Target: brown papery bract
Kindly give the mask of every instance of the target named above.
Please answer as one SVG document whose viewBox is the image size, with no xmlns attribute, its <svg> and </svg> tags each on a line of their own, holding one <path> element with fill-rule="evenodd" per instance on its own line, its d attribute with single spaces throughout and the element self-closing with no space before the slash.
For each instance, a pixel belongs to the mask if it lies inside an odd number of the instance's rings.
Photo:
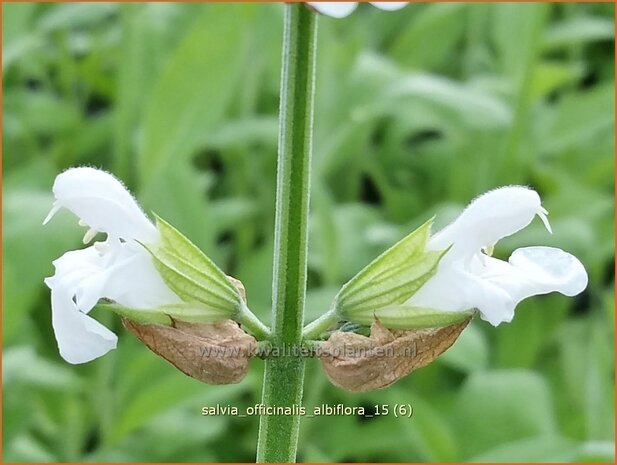
<svg viewBox="0 0 617 465">
<path fill-rule="evenodd" d="M 444 327 L 412 330 L 389 330 L 376 321 L 372 324 L 370 337 L 353 333 L 336 331 L 330 337 L 321 347 L 320 358 L 329 380 L 338 387 L 353 392 L 363 392 L 387 387 L 417 369 L 426 366 L 453 344 L 472 318 L 469 318 L 460 323 Z"/>
<path fill-rule="evenodd" d="M 123 325 L 152 351 L 163 358 L 188 376 L 210 384 L 231 384 L 240 382 L 248 373 L 249 358 L 256 353 L 257 342 L 253 337 L 242 330 L 236 321 L 226 320 L 214 324 L 190 323 L 174 320 L 172 326 L 167 326 L 155 324 L 139 324 L 133 321 L 123 318 Z"/>
</svg>

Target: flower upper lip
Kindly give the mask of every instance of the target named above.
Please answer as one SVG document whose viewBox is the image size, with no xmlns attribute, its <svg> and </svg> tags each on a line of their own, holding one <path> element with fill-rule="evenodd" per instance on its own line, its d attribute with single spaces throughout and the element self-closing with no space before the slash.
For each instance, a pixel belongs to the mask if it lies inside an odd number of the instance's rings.
<svg viewBox="0 0 617 465">
<path fill-rule="evenodd" d="M 542 207 L 539 195 L 532 189 L 522 186 L 506 186 L 486 193 L 472 201 L 456 220 L 434 235 L 429 242 L 428 248 L 432 250 L 442 250 L 452 246 L 453 250 L 448 253 L 450 257 L 454 256 L 468 260 L 482 249 L 486 247 L 491 248 L 500 240 L 517 232 L 528 226 L 536 215 L 541 218 L 548 231 L 552 232 L 546 216 L 548 212 Z"/>
<path fill-rule="evenodd" d="M 48 222 L 60 208 L 66 208 L 77 216 L 94 231 L 107 233 L 111 237 L 139 240 L 146 243 L 158 241 L 158 233 L 155 227 L 146 216 L 133 197 L 120 182 L 110 174 L 103 171 L 88 167 L 71 168 L 57 176 L 52 189 L 56 200 L 52 209 L 45 219 L 44 224 Z"/>
</svg>

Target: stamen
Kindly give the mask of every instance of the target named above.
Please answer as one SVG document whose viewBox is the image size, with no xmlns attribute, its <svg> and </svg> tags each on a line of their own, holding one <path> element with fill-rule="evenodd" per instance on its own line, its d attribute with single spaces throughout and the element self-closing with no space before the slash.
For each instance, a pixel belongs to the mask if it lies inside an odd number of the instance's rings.
<svg viewBox="0 0 617 465">
<path fill-rule="evenodd" d="M 107 244 L 104 242 L 98 241 L 93 244 L 95 250 L 101 254 L 105 253 L 109 248 Z"/>
<path fill-rule="evenodd" d="M 83 243 L 86 244 L 87 244 L 92 241 L 92 240 L 96 235 L 99 232 L 92 228 L 91 228 L 89 229 L 88 229 L 83 238 Z"/>
<path fill-rule="evenodd" d="M 54 203 L 52 207 L 52 208 L 44 220 L 42 224 L 45 225 L 47 224 L 60 209 L 61 207 L 62 206 L 55 202 Z"/>
<path fill-rule="evenodd" d="M 547 217 L 548 213 L 548 211 L 542 207 L 541 206 L 537 213 L 538 217 L 539 217 L 550 234 L 553 234 L 551 226 Z"/>
</svg>

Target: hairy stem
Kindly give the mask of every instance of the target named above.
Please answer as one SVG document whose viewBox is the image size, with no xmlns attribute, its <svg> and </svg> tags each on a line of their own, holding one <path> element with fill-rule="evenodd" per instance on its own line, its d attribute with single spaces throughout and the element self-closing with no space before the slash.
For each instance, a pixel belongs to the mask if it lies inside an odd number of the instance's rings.
<svg viewBox="0 0 617 465">
<path fill-rule="evenodd" d="M 331 327 L 339 320 L 339 318 L 334 310 L 332 309 L 325 313 L 317 319 L 313 321 L 306 326 L 303 331 L 303 339 L 307 340 L 319 338 L 320 335 Z"/>
<path fill-rule="evenodd" d="M 268 327 L 264 325 L 254 313 L 245 305 L 243 305 L 238 318 L 240 323 L 259 340 L 267 339 L 270 335 L 270 331 Z"/>
<path fill-rule="evenodd" d="M 268 407 L 301 405 L 304 377 L 304 361 L 295 350 L 300 348 L 306 289 L 308 217 L 310 190 L 310 161 L 311 157 L 316 37 L 316 15 L 302 3 L 286 4 L 280 101 L 280 120 L 273 275 L 273 300 L 272 347 L 280 349 L 279 355 L 266 359 L 262 402 Z M 257 462 L 295 462 L 300 416 L 278 415 L 263 415 L 260 420 L 257 454 Z"/>
</svg>

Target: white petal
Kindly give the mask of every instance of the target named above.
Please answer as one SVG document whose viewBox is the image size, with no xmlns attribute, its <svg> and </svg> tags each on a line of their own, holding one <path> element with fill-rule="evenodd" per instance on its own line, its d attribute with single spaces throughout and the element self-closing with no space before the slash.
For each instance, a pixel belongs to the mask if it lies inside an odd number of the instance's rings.
<svg viewBox="0 0 617 465">
<path fill-rule="evenodd" d="M 151 255 L 140 245 L 127 243 L 121 244 L 113 269 L 108 270 L 108 278 L 102 291 L 106 296 L 119 304 L 133 309 L 152 308 L 169 304 L 180 303 L 181 299 L 169 289 L 154 266 Z"/>
<path fill-rule="evenodd" d="M 511 310 L 501 314 L 496 309 L 499 303 L 493 308 L 489 305 L 482 307 L 476 305 L 485 319 L 496 325 L 502 322 L 509 322 L 512 318 L 514 308 L 523 300 L 532 296 L 550 293 L 556 291 L 568 296 L 573 296 L 583 291 L 587 285 L 588 280 L 586 270 L 577 258 L 559 249 L 548 247 L 528 247 L 515 250 L 508 262 L 490 257 L 485 257 L 481 260 L 475 261 L 472 267 L 479 280 L 487 284 L 498 288 L 510 297 L 511 305 Z"/>
<path fill-rule="evenodd" d="M 406 6 L 407 6 L 409 2 L 370 2 L 372 5 L 382 10 L 389 11 L 393 11 L 401 9 Z"/>
<path fill-rule="evenodd" d="M 461 214 L 454 222 L 432 237 L 429 243 L 429 248 L 435 250 L 442 250 L 453 245 L 448 255 L 452 255 L 467 261 L 479 252 L 482 247 L 495 244 L 502 238 L 512 235 L 527 226 L 542 209 L 539 195 L 534 190 L 520 186 L 509 186 L 490 191 L 475 199 Z"/>
<path fill-rule="evenodd" d="M 52 317 L 54 331 L 62 357 L 70 363 L 84 363 L 105 354 L 116 346 L 116 336 L 86 314 L 103 298 L 109 298 L 122 305 L 136 309 L 156 307 L 162 305 L 181 302 L 179 298 L 168 288 L 156 270 L 147 251 L 137 243 L 108 240 L 104 245 L 99 243 L 85 249 L 68 252 L 54 262 L 56 273 L 45 281 L 52 291 Z"/>
<path fill-rule="evenodd" d="M 94 230 L 107 233 L 111 236 L 151 243 L 158 241 L 158 231 L 145 215 L 132 196 L 117 178 L 103 171 L 87 167 L 79 167 L 70 169 L 58 175 L 54 183 L 53 190 L 56 199 L 56 204 L 66 208 L 75 214 Z"/>
<path fill-rule="evenodd" d="M 54 276 L 45 280 L 49 287 L 56 283 L 60 283 L 67 289 L 77 288 L 81 281 L 91 275 L 99 272 L 105 264 L 105 258 L 100 254 L 95 246 L 92 246 L 84 249 L 67 252 L 53 262 L 55 268 L 55 272 Z"/>
<path fill-rule="evenodd" d="M 134 242 L 121 243 L 120 241 L 109 239 L 106 243 L 93 246 L 80 250 L 68 252 L 54 262 L 56 272 L 54 276 L 45 280 L 50 288 L 55 284 L 63 286 L 73 296 L 80 311 L 87 313 L 94 307 L 101 298 L 108 298 L 124 306 L 136 309 L 154 307 L 181 302 L 178 296 L 169 289 L 154 266 L 150 254 L 140 245 Z M 106 250 L 101 254 L 100 249 Z"/>
<path fill-rule="evenodd" d="M 68 362 L 74 364 L 84 363 L 99 357 L 116 348 L 118 336 L 90 317 L 80 312 L 73 301 L 69 292 L 61 286 L 54 286 L 51 291 L 52 305 L 52 323 L 61 356 Z"/>
<path fill-rule="evenodd" d="M 537 246 L 522 248 L 515 250 L 509 259 L 509 263 L 527 280 L 529 286 L 522 294 L 516 296 L 521 300 L 530 296 L 552 292 L 559 292 L 567 296 L 574 296 L 580 293 L 587 287 L 588 281 L 587 273 L 581 262 L 574 256 L 558 248 Z"/>
<path fill-rule="evenodd" d="M 527 297 L 555 292 L 559 292 L 567 296 L 577 295 L 586 288 L 588 281 L 587 273 L 579 260 L 570 254 L 559 249 L 550 247 L 528 247 L 515 250 L 507 262 L 489 256 L 473 257 L 468 269 L 460 268 L 461 262 L 450 263 L 442 260 L 437 273 L 407 302 L 411 305 L 445 311 L 460 311 L 478 309 L 483 319 L 495 326 L 513 319 L 515 306 Z"/>
<path fill-rule="evenodd" d="M 514 314 L 515 303 L 509 294 L 499 287 L 468 272 L 457 267 L 442 267 L 440 263 L 440 270 L 408 300 L 410 305 L 438 310 L 457 312 L 478 309 L 483 319 L 488 321 L 495 326 L 504 321 L 511 321 Z"/>
<path fill-rule="evenodd" d="M 94 245 L 85 249 L 68 252 L 53 262 L 55 269 L 55 275 L 44 280 L 51 289 L 62 287 L 75 302 L 78 309 L 86 315 L 104 295 L 103 291 L 107 278 L 105 271 L 105 266 L 109 261 L 109 257 L 104 257 Z"/>
<path fill-rule="evenodd" d="M 357 2 L 308 2 L 306 3 L 312 7 L 320 13 L 327 15 L 334 18 L 341 18 L 345 17 L 349 15 L 355 10 L 357 6 Z"/>
</svg>

